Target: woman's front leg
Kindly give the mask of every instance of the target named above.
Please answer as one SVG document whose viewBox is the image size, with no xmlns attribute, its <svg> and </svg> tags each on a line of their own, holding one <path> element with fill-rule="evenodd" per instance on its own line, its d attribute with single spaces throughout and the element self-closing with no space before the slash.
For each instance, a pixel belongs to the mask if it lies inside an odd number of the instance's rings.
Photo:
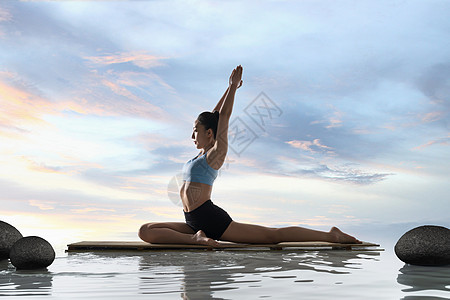
<svg viewBox="0 0 450 300">
<path fill-rule="evenodd" d="M 215 247 L 221 245 L 216 241 L 206 236 L 203 231 L 196 232 L 190 228 L 187 224 L 183 223 L 172 222 L 170 223 L 149 223 L 142 225 L 139 231 L 139 237 L 144 241 L 149 243 L 168 244 L 200 244 Z"/>
</svg>

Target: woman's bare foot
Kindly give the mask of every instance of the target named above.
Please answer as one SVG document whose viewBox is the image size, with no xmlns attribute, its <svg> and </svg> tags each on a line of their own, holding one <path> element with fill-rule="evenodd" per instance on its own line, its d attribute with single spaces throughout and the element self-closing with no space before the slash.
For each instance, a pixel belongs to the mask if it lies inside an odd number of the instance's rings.
<svg viewBox="0 0 450 300">
<path fill-rule="evenodd" d="M 341 243 L 354 243 L 361 244 L 362 242 L 358 240 L 354 237 L 344 233 L 336 227 L 332 227 L 332 228 L 329 233 L 330 233 L 332 242 Z"/>
<path fill-rule="evenodd" d="M 200 244 L 209 246 L 214 247 L 219 247 L 220 245 L 220 243 L 215 240 L 208 237 L 206 235 L 202 230 L 199 230 L 195 235 L 194 233 L 193 238 L 196 244 Z"/>
</svg>

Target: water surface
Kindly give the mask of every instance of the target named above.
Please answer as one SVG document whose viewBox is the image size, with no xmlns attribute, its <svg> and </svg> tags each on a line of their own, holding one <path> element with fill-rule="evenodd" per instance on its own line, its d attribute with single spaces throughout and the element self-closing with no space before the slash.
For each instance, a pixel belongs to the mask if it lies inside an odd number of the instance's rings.
<svg viewBox="0 0 450 300">
<path fill-rule="evenodd" d="M 18 271 L 7 261 L 0 262 L 0 295 L 20 298 L 71 299 L 253 299 L 406 299 L 450 299 L 450 267 L 422 267 L 405 265 L 396 258 L 389 244 L 385 251 L 306 250 L 258 251 L 163 251 L 141 252 L 65 253 L 59 254 L 55 261 L 47 270 L 25 271 Z"/>
</svg>

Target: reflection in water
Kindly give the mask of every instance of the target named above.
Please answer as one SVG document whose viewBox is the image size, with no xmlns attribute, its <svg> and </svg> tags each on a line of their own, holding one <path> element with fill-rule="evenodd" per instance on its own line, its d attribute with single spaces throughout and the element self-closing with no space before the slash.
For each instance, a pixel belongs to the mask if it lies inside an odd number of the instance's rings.
<svg viewBox="0 0 450 300">
<path fill-rule="evenodd" d="M 450 266 L 444 266 L 440 267 L 432 266 L 417 266 L 406 264 L 399 270 L 400 272 L 397 278 L 397 282 L 403 285 L 409 286 L 411 288 L 404 289 L 401 291 L 408 292 L 413 292 L 427 290 L 436 290 L 450 292 Z M 409 296 L 403 299 L 418 299 L 420 298 Z M 435 298 L 438 299 L 446 299 L 444 298 Z"/>
<path fill-rule="evenodd" d="M 29 295 L 51 295 L 52 283 L 53 276 L 47 269 L 33 270 L 22 270 L 18 271 L 10 264 L 8 260 L 2 260 L 0 263 L 0 296 L 5 296 L 18 295 L 22 296 Z"/>
<path fill-rule="evenodd" d="M 450 298 L 446 298 L 431 296 L 407 296 L 400 299 L 403 300 L 447 300 Z"/>
<path fill-rule="evenodd" d="M 71 253 L 55 262 L 50 268 L 51 273 L 46 270 L 30 271 L 17 271 L 8 261 L 0 262 L 0 296 L 43 295 L 47 298 L 56 297 L 56 299 L 75 298 L 90 299 L 94 297 L 114 298 L 171 299 L 178 296 L 184 299 L 219 299 L 225 295 L 228 289 L 235 295 L 251 296 L 256 294 L 261 297 L 277 295 L 288 286 L 292 288 L 286 290 L 287 296 L 292 296 L 293 284 L 302 289 L 306 285 L 313 287 L 320 286 L 322 280 L 332 280 L 321 286 L 340 285 L 345 281 L 341 274 L 356 274 L 358 269 L 365 270 L 369 262 L 379 260 L 380 252 L 358 251 L 314 251 L 294 250 L 272 251 L 228 251 L 155 251 L 135 253 L 123 252 Z M 314 296 L 319 292 L 313 288 Z"/>
<path fill-rule="evenodd" d="M 313 279 L 301 278 L 299 273 L 288 272 L 303 270 L 333 274 L 349 274 L 354 269 L 359 269 L 362 263 L 354 259 L 373 260 L 378 260 L 379 252 L 335 251 L 241 251 L 206 251 L 202 252 L 196 251 L 150 252 L 143 255 L 140 264 L 140 270 L 153 276 L 141 276 L 140 293 L 145 294 L 155 294 L 181 292 L 182 299 L 220 299 L 213 296 L 214 292 L 232 289 L 238 289 L 244 286 L 257 288 L 262 286 L 262 280 L 266 277 L 277 279 L 290 279 L 294 282 L 313 282 Z M 166 290 L 160 288 L 162 281 L 166 282 Z M 172 289 L 178 287 L 177 291 Z"/>
</svg>

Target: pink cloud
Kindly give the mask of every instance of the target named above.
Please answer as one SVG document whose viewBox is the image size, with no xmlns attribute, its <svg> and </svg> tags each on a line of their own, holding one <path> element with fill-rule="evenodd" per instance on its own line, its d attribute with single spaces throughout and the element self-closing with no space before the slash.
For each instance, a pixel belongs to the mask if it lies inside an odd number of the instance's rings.
<svg viewBox="0 0 450 300">
<path fill-rule="evenodd" d="M 444 117 L 447 114 L 444 112 L 440 111 L 436 111 L 434 112 L 426 113 L 426 114 L 419 116 L 421 118 L 422 122 L 427 123 L 437 121 Z"/>
<path fill-rule="evenodd" d="M 52 210 L 56 208 L 54 206 L 55 202 L 49 201 L 45 201 L 35 200 L 33 199 L 28 201 L 29 203 L 29 205 L 37 207 L 41 210 Z"/>
<path fill-rule="evenodd" d="M 27 127 L 37 125 L 50 126 L 43 118 L 44 115 L 57 115 L 61 114 L 65 111 L 73 111 L 81 114 L 108 115 L 126 115 L 141 116 L 159 119 L 164 119 L 165 113 L 160 107 L 154 105 L 131 92 L 126 86 L 117 81 L 102 76 L 96 75 L 91 81 L 94 85 L 87 88 L 86 92 L 78 91 L 72 96 L 66 95 L 56 101 L 52 101 L 46 97 L 38 90 L 31 88 L 20 80 L 17 75 L 0 71 L 0 99 L 2 99 L 2 112 L 0 115 L 0 135 L 7 136 L 23 134 Z M 115 95 L 119 96 L 119 98 L 109 97 L 101 88 L 98 84 L 98 81 Z M 165 89 L 171 89 L 171 87 L 160 80 Z"/>
<path fill-rule="evenodd" d="M 434 140 L 432 140 L 422 145 L 416 147 L 412 149 L 415 150 L 421 150 L 425 148 L 429 147 L 433 145 L 441 145 L 446 146 L 450 144 L 450 134 L 446 136 L 448 137 L 439 138 Z"/>
<path fill-rule="evenodd" d="M 329 125 L 326 126 L 327 129 L 339 127 L 341 127 L 343 122 L 342 121 L 343 113 L 338 111 L 335 111 L 331 117 L 330 115 L 328 122 L 329 120 Z"/>
<path fill-rule="evenodd" d="M 317 152 L 315 148 L 323 150 L 327 150 L 331 152 L 332 148 L 327 146 L 320 143 L 320 139 L 315 139 L 312 141 L 300 141 L 296 140 L 285 142 L 288 144 L 294 147 L 305 151 L 312 152 Z"/>
<path fill-rule="evenodd" d="M 331 109 L 335 110 L 334 111 L 334 112 L 330 114 L 326 120 L 317 120 L 310 123 L 311 125 L 318 124 L 328 123 L 329 124 L 324 127 L 328 129 L 334 128 L 341 127 L 343 123 L 342 119 L 344 115 L 344 113 L 336 109 L 334 106 L 330 105 Z"/>
<path fill-rule="evenodd" d="M 39 95 L 37 91 L 31 91 L 23 86 L 16 86 L 3 81 L 0 79 L 0 99 L 2 99 L 2 112 L 0 115 L 0 125 L 5 128 L 16 129 L 15 131 L 24 131 L 21 127 L 23 123 L 31 124 L 49 125 L 40 117 L 44 114 L 55 114 L 56 111 L 52 102 Z M 1 73 L 0 77 L 11 76 L 10 74 Z"/>
<path fill-rule="evenodd" d="M 142 68 L 147 69 L 154 67 L 163 65 L 162 60 L 169 57 L 163 57 L 147 54 L 143 52 L 132 52 L 128 53 L 123 53 L 113 54 L 98 56 L 89 56 L 83 57 L 95 64 L 104 65 L 109 65 L 114 64 L 125 63 L 130 62 Z"/>
</svg>

